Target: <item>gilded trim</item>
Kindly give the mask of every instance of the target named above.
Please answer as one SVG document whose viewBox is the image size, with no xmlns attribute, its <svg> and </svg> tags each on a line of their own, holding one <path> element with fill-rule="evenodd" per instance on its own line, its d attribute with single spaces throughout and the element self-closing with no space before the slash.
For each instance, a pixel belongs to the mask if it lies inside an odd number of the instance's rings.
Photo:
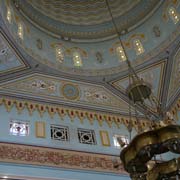
<svg viewBox="0 0 180 180">
<path fill-rule="evenodd" d="M 108 131 L 107 131 L 101 130 L 103 131 L 99 131 L 101 140 L 103 146 L 111 146 L 109 136 Z M 105 136 L 107 137 L 104 137 Z M 106 139 L 105 140 L 105 138 L 106 138 Z"/>
</svg>

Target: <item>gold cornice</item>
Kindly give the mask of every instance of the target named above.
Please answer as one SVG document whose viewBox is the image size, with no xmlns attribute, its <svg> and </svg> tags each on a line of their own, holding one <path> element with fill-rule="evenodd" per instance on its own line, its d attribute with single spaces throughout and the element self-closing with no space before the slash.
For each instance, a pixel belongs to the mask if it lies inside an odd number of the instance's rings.
<svg viewBox="0 0 180 180">
<path fill-rule="evenodd" d="M 131 122 L 133 128 L 137 131 L 138 131 L 138 127 L 140 122 L 141 129 L 149 129 L 154 124 L 148 120 L 144 119 L 140 119 L 139 123 L 138 123 L 136 119 L 132 117 L 130 123 L 130 118 L 126 116 L 114 114 L 87 110 L 83 109 L 83 110 L 77 108 L 67 107 L 66 107 L 62 105 L 54 105 L 43 103 L 41 103 L 29 100 L 23 100 L 15 98 L 10 97 L 6 97 L 2 96 L 4 97 L 0 97 L 0 105 L 4 105 L 8 113 L 9 112 L 10 112 L 14 106 L 16 108 L 19 114 L 26 109 L 28 110 L 30 116 L 32 116 L 34 111 L 38 111 L 42 118 L 46 111 L 49 115 L 51 119 L 53 119 L 55 114 L 57 114 L 62 120 L 66 119 L 63 117 L 68 116 L 72 122 L 73 122 L 76 117 L 80 120 L 80 123 L 83 123 L 86 118 L 92 126 L 95 120 L 97 120 L 100 127 L 106 122 L 110 129 L 113 125 L 114 124 L 118 129 L 122 125 L 126 125 L 127 129 Z"/>
</svg>

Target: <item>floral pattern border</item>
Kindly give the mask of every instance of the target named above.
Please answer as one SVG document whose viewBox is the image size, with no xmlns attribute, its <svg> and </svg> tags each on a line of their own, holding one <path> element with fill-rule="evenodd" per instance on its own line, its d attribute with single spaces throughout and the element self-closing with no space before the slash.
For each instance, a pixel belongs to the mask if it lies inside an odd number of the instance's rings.
<svg viewBox="0 0 180 180">
<path fill-rule="evenodd" d="M 83 152 L 72 151 L 68 150 L 56 149 L 51 148 L 41 147 L 26 145 L 16 144 L 4 143 L 0 143 L 0 162 L 5 162 L 23 164 L 33 165 L 44 166 L 49 166 L 59 168 L 77 169 L 82 170 L 96 171 L 110 173 L 127 174 L 123 168 L 123 166 L 120 160 L 117 156 L 106 155 Z M 113 167 L 114 163 L 115 162 L 120 164 L 120 165 L 118 169 Z"/>
</svg>

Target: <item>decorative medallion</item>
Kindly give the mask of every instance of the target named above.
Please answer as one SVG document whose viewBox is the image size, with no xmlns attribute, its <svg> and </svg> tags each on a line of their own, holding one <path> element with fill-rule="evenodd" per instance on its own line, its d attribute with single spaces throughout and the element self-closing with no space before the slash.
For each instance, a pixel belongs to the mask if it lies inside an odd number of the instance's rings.
<svg viewBox="0 0 180 180">
<path fill-rule="evenodd" d="M 79 87 L 78 86 L 73 84 L 67 83 L 68 84 L 64 84 L 61 89 L 61 91 L 63 95 L 66 99 L 73 100 L 74 100 L 78 99 L 80 94 Z"/>
</svg>

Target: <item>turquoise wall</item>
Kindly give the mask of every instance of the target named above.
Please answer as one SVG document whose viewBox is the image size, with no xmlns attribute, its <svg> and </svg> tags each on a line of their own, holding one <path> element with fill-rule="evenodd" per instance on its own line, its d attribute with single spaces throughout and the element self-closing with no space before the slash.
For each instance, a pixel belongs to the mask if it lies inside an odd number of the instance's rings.
<svg viewBox="0 0 180 180">
<path fill-rule="evenodd" d="M 65 178 L 65 180 L 94 180 L 128 180 L 131 179 L 127 176 L 122 176 L 114 174 L 99 173 L 83 171 L 77 171 L 61 169 L 49 168 L 45 168 L 34 166 L 20 166 L 16 164 L 4 164 L 0 163 L 0 175 L 13 176 L 23 176 L 41 178 L 46 178 L 50 180 L 54 178 L 60 179 Z"/>
<path fill-rule="evenodd" d="M 126 129 L 122 126 L 119 130 L 114 126 L 111 130 L 105 122 L 102 127 L 99 127 L 98 123 L 99 122 L 95 121 L 94 125 L 90 125 L 88 121 L 84 120 L 84 124 L 80 124 L 79 120 L 75 119 L 72 123 L 67 115 L 63 120 L 59 119 L 59 116 L 54 116 L 54 120 L 50 118 L 48 113 L 41 117 L 38 112 L 34 112 L 31 117 L 26 109 L 19 115 L 15 107 L 8 113 L 4 106 L 0 106 L 1 121 L 0 142 L 6 142 L 32 145 L 43 146 L 68 149 L 79 150 L 83 151 L 101 153 L 108 154 L 119 155 L 119 150 L 113 146 L 113 141 L 112 137 L 114 133 L 120 134 L 124 134 L 128 135 Z M 0 163 L 0 174 L 7 175 L 21 176 L 36 177 L 66 178 L 73 179 L 82 180 L 86 179 L 87 180 L 97 179 L 110 180 L 108 179 L 117 180 L 115 179 L 121 180 L 130 179 L 126 176 L 121 176 L 116 174 L 106 173 L 108 174 L 91 171 L 80 171 L 63 169 L 46 167 L 41 166 L 21 165 L 9 163 Z M 70 142 L 63 142 L 51 140 L 50 129 L 51 124 L 68 126 L 70 131 Z M 11 120 L 16 120 L 25 122 L 29 122 L 30 126 L 30 134 L 27 136 L 15 136 L 9 134 L 9 125 Z M 97 145 L 90 145 L 80 144 L 78 141 L 77 132 L 77 128 L 94 129 L 96 135 Z M 36 138 L 35 131 L 35 121 L 44 121 L 46 124 L 46 138 Z M 110 147 L 102 147 L 99 134 L 99 130 L 107 130 L 109 133 L 111 143 Z"/>
<path fill-rule="evenodd" d="M 90 123 L 86 119 L 82 125 L 78 119 L 74 119 L 73 123 L 67 115 L 62 121 L 57 115 L 52 120 L 47 112 L 44 116 L 41 118 L 39 114 L 36 110 L 31 117 L 28 112 L 25 108 L 20 115 L 14 106 L 11 111 L 7 112 L 5 106 L 0 106 L 1 121 L 0 142 L 6 142 L 32 145 L 43 146 L 76 150 L 99 153 L 115 155 L 119 155 L 120 149 L 115 148 L 113 144 L 113 134 L 120 134 L 128 136 L 128 132 L 125 126 L 123 124 L 119 129 L 114 125 L 110 129 L 105 122 L 101 128 L 96 120 L 95 120 L 93 125 L 88 124 Z M 75 180 L 90 180 L 95 179 L 102 180 L 117 180 L 115 179 L 124 180 L 129 179 L 129 177 L 127 176 L 110 173 L 102 173 L 93 171 L 71 170 L 57 168 L 38 166 L 27 165 L 23 165 L 8 163 L 0 163 L 0 175 L 19 176 L 35 177 L 44 178 L 42 177 L 51 178 L 65 178 Z M 51 140 L 50 131 L 50 126 L 51 124 L 68 126 L 70 131 L 70 142 L 63 142 Z M 29 136 L 22 137 L 10 135 L 9 132 L 9 124 L 11 120 L 27 121 L 30 125 L 30 132 Z M 77 132 L 77 128 L 93 129 L 96 135 L 97 145 L 90 145 L 80 144 L 78 141 Z M 44 121 L 46 124 L 46 138 L 36 138 L 35 133 L 35 121 Z M 109 132 L 109 134 L 111 145 L 110 147 L 105 147 L 101 145 L 101 140 L 99 134 L 99 130 L 105 130 Z M 178 155 L 170 153 L 166 153 L 156 158 L 163 160 L 169 160 L 178 157 Z M 133 131 L 133 136 L 135 135 L 135 131 Z"/>
<path fill-rule="evenodd" d="M 5 106 L 0 106 L 1 121 L 0 142 L 6 142 L 24 144 L 42 146 L 57 148 L 74 150 L 81 151 L 98 153 L 103 154 L 108 154 L 112 155 L 119 156 L 121 149 L 114 146 L 113 139 L 114 134 L 124 135 L 130 137 L 126 127 L 122 124 L 119 129 L 114 123 L 110 129 L 106 122 L 103 123 L 102 127 L 100 127 L 97 120 L 95 120 L 93 125 L 90 125 L 89 120 L 85 119 L 82 125 L 77 117 L 76 117 L 73 122 L 70 120 L 69 116 L 65 116 L 63 120 L 56 114 L 53 119 L 49 115 L 47 111 L 42 118 L 37 111 L 34 111 L 33 115 L 29 117 L 29 113 L 27 109 L 24 109 L 20 115 L 14 106 L 11 111 L 7 113 Z M 70 138 L 70 142 L 64 142 L 51 139 L 50 128 L 50 124 L 57 125 L 68 126 L 69 128 Z M 23 121 L 24 122 L 29 122 L 30 126 L 30 132 L 28 136 L 15 136 L 9 134 L 9 125 L 11 120 Z M 96 131 L 95 132 L 97 144 L 93 145 L 81 144 L 78 139 L 77 128 L 81 128 L 88 129 Z M 35 121 L 44 121 L 46 125 L 46 138 L 37 138 L 35 134 Z M 110 147 L 103 146 L 101 140 L 99 132 L 101 130 L 109 131 L 108 132 L 110 140 Z M 157 157 L 160 159 L 169 159 L 169 154 L 167 153 Z M 132 131 L 132 137 L 136 134 L 135 130 Z"/>
<path fill-rule="evenodd" d="M 93 125 L 90 125 L 89 120 L 85 119 L 83 124 L 81 124 L 78 118 L 75 118 L 73 123 L 68 116 L 64 116 L 64 120 L 61 120 L 57 114 L 55 115 L 53 119 L 52 120 L 47 111 L 42 118 L 36 110 L 31 117 L 30 115 L 29 117 L 29 113 L 27 109 L 24 109 L 21 114 L 19 114 L 14 106 L 11 111 L 8 114 L 4 106 L 0 106 L 1 122 L 0 141 L 6 142 L 10 142 L 27 144 L 34 145 L 51 147 L 68 149 L 84 151 L 98 153 L 114 155 L 119 155 L 120 151 L 120 149 L 114 146 L 113 141 L 113 135 L 116 134 L 124 135 L 129 136 L 129 134 L 126 127 L 123 125 L 118 129 L 114 123 L 112 127 L 113 128 L 109 128 L 106 122 L 103 123 L 102 127 L 100 127 L 97 120 L 95 120 Z M 9 133 L 9 126 L 10 120 L 13 120 L 28 121 L 30 125 L 30 134 L 27 136 L 22 137 L 11 135 Z M 70 142 L 63 142 L 51 139 L 50 128 L 51 123 L 52 124 L 57 125 L 68 126 L 69 128 L 70 138 Z M 94 130 L 95 132 L 96 137 L 97 145 L 91 145 L 83 144 L 79 143 L 77 131 L 77 128 L 81 128 Z M 46 138 L 36 138 L 35 131 L 35 122 L 38 121 L 44 121 L 46 124 Z M 106 146 L 102 146 L 99 132 L 100 130 L 104 130 L 108 131 L 109 135 L 110 141 L 111 146 L 107 147 Z"/>
</svg>

